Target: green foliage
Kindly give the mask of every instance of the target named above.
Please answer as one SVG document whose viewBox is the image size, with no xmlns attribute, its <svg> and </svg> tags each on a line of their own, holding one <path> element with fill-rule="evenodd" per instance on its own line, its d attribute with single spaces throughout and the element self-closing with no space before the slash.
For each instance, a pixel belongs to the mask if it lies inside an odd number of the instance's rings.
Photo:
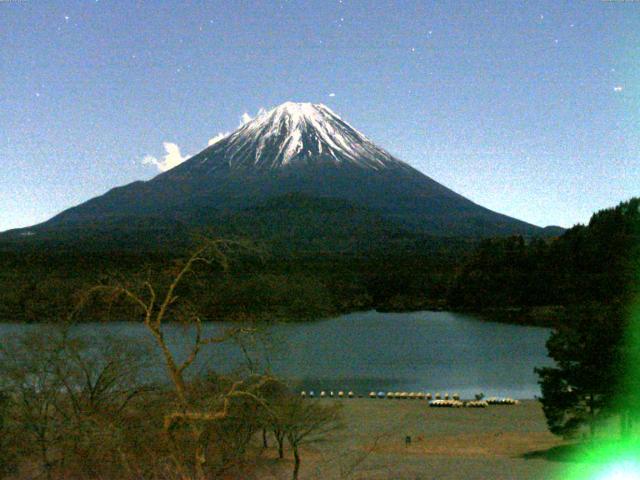
<svg viewBox="0 0 640 480">
<path fill-rule="evenodd" d="M 330 316 L 346 312 L 376 308 L 387 310 L 401 310 L 439 307 L 443 305 L 447 289 L 460 253 L 469 250 L 473 244 L 442 241 L 438 243 L 427 242 L 405 250 L 373 251 L 366 254 L 329 252 L 309 254 L 279 251 L 272 245 L 265 245 L 268 253 L 264 258 L 246 256 L 234 260 L 229 271 L 224 275 L 214 268 L 201 268 L 197 275 L 181 288 L 180 296 L 189 298 L 205 316 L 206 320 L 262 319 L 273 320 L 306 320 Z M 104 252 L 81 249 L 76 251 L 0 252 L 0 318 L 7 321 L 24 322 L 64 322 L 85 292 L 98 283 L 108 283 L 109 279 L 138 279 L 140 284 L 147 280 L 162 285 L 175 269 L 185 254 L 184 250 L 136 253 L 119 251 Z M 84 309 L 79 320 L 131 320 L 131 308 L 115 303 L 110 305 L 95 305 Z"/>
<path fill-rule="evenodd" d="M 562 320 L 561 327 L 552 334 L 547 342 L 548 355 L 556 361 L 556 367 L 548 367 L 535 369 L 539 376 L 542 394 L 541 401 L 550 431 L 555 434 L 570 437 L 580 430 L 581 425 L 589 425 L 592 435 L 595 431 L 597 421 L 605 416 L 618 412 L 620 407 L 616 400 L 619 385 L 624 373 L 624 366 L 621 354 L 624 330 L 623 313 L 621 307 L 589 305 L 585 307 L 571 309 Z"/>
<path fill-rule="evenodd" d="M 203 299 L 203 311 L 209 319 L 233 319 L 260 318 L 270 320 L 305 320 L 323 317 L 336 313 L 333 298 L 325 285 L 312 276 L 297 273 L 289 275 L 277 274 L 256 274 L 240 279 L 236 277 L 226 277 L 222 281 L 211 284 Z"/>
<path fill-rule="evenodd" d="M 608 303 L 614 300 L 627 300 L 637 291 L 638 283 L 634 276 L 639 267 L 640 231 L 640 199 L 635 198 L 614 208 L 600 211 L 593 215 L 587 226 L 578 225 L 567 231 L 558 238 L 546 241 L 536 240 L 527 243 L 520 237 L 487 240 L 482 242 L 478 248 L 461 267 L 453 283 L 449 296 L 449 303 L 457 308 L 480 309 L 500 307 L 584 304 L 590 302 Z"/>
</svg>

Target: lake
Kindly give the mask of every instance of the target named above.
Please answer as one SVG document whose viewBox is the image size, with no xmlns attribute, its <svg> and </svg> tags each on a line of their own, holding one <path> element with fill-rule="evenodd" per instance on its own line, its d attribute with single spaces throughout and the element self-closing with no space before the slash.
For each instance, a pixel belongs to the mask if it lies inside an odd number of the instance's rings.
<svg viewBox="0 0 640 480">
<path fill-rule="evenodd" d="M 546 354 L 545 343 L 551 331 L 545 328 L 520 326 L 481 321 L 469 315 L 446 312 L 383 313 L 371 311 L 348 314 L 336 318 L 306 323 L 277 324 L 262 329 L 253 341 L 243 342 L 251 365 L 266 369 L 295 383 L 297 388 L 308 390 L 353 390 L 364 395 L 371 391 L 413 391 L 458 393 L 467 399 L 480 392 L 488 396 L 511 396 L 515 398 L 533 398 L 540 393 L 533 367 L 553 365 Z M 236 344 L 206 347 L 192 370 L 201 372 L 211 369 L 222 372 L 248 368 L 247 358 Z M 116 336 L 124 342 L 147 339 L 148 335 L 143 325 L 131 322 L 81 324 L 75 328 L 82 332 Z M 167 335 L 175 352 L 184 353 L 191 332 L 177 325 L 170 325 Z M 0 338 L 5 338 L 38 326 L 0 323 Z M 221 323 L 205 324 L 205 333 L 213 335 L 225 328 Z M 154 372 L 161 379 L 163 370 Z"/>
</svg>

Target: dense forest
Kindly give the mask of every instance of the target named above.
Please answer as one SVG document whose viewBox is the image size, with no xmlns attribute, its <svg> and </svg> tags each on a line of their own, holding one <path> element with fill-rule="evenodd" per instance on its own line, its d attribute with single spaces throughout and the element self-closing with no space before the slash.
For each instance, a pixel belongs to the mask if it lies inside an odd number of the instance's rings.
<svg viewBox="0 0 640 480">
<path fill-rule="evenodd" d="M 254 252 L 232 259 L 228 272 L 199 271 L 198 286 L 191 292 L 206 320 L 232 320 L 250 317 L 277 320 L 304 320 L 324 317 L 346 312 L 376 308 L 384 310 L 408 310 L 442 308 L 458 254 L 453 251 L 398 253 L 372 252 L 368 254 L 342 254 L 331 252 L 315 254 L 282 255 L 259 244 Z M 109 256 L 101 252 L 74 251 L 70 252 L 7 252 L 0 254 L 2 266 L 0 277 L 0 318 L 8 321 L 31 322 L 64 320 L 88 289 L 95 285 L 115 279 L 150 278 L 160 282 L 171 275 L 172 269 L 188 255 L 186 248 L 183 252 L 161 252 L 138 254 L 130 252 L 110 252 Z M 123 319 L 116 308 L 109 313 L 112 319 Z"/>
<path fill-rule="evenodd" d="M 483 310 L 551 306 L 574 306 L 592 303 L 609 304 L 619 301 L 625 303 L 637 293 L 640 252 L 640 199 L 634 198 L 615 207 L 596 212 L 587 225 L 576 225 L 557 238 L 549 240 L 534 240 L 528 243 L 519 237 L 484 240 L 460 268 L 449 291 L 448 304 L 456 308 L 477 311 Z"/>
<path fill-rule="evenodd" d="M 389 310 L 448 309 L 491 312 L 509 321 L 548 323 L 550 318 L 539 319 L 527 314 L 537 308 L 569 306 L 593 302 L 608 303 L 632 294 L 630 287 L 638 266 L 640 199 L 632 200 L 594 214 L 588 225 L 577 225 L 555 238 L 537 238 L 507 237 L 483 240 L 425 237 L 415 238 L 375 233 L 376 242 L 365 249 L 360 243 L 336 250 L 327 247 L 342 230 L 336 228 L 334 234 L 322 239 L 315 231 L 307 232 L 293 248 L 289 232 L 277 237 L 272 228 L 247 252 L 232 259 L 227 272 L 201 271 L 194 299 L 206 320 L 229 320 L 249 317 L 278 320 L 305 320 L 365 309 Z M 151 278 L 161 282 L 198 245 L 198 239 L 193 242 L 153 249 L 122 248 L 116 251 L 106 251 L 94 241 L 74 244 L 30 244 L 29 248 L 16 248 L 14 244 L 0 245 L 0 318 L 7 321 L 31 322 L 64 320 L 91 286 L 115 279 Z M 115 308 L 109 311 L 111 319 L 122 319 L 125 313 Z M 349 238 L 363 238 L 350 232 L 341 240 L 347 246 Z"/>
</svg>

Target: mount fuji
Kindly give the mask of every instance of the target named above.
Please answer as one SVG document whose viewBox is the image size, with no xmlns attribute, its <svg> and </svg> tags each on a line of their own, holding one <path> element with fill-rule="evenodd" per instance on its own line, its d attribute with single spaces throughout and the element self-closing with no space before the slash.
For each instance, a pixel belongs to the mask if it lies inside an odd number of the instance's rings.
<svg viewBox="0 0 640 480">
<path fill-rule="evenodd" d="M 64 211 L 44 223 L 25 229 L 7 232 L 2 236 L 47 236 L 63 231 L 79 234 L 94 229 L 116 231 L 160 226 L 170 230 L 234 223 L 242 223 L 249 234 L 256 225 L 275 222 L 285 229 L 292 229 L 290 219 L 306 227 L 315 222 L 314 235 L 331 223 L 332 215 L 343 215 L 339 221 L 348 229 L 357 223 L 363 236 L 372 224 L 384 230 L 444 237 L 482 237 L 517 234 L 529 236 L 543 234 L 543 229 L 485 208 L 445 187 L 376 145 L 323 104 L 287 102 L 258 116 L 176 167 L 148 181 L 139 181 L 113 189 L 103 195 Z"/>
</svg>

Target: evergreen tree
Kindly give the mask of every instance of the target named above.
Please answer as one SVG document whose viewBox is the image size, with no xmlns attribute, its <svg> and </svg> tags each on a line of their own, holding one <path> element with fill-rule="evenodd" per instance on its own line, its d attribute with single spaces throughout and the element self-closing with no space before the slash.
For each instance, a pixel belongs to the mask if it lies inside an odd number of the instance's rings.
<svg viewBox="0 0 640 480">
<path fill-rule="evenodd" d="M 503 238 L 484 240 L 458 269 L 448 296 L 449 303 L 454 307 L 474 310 L 487 308 L 522 307 L 554 305 L 579 305 L 595 301 L 606 305 L 614 301 L 629 302 L 639 291 L 638 273 L 640 269 L 640 198 L 634 198 L 615 207 L 599 211 L 593 215 L 588 225 L 576 225 L 556 239 L 536 239 L 525 241 L 520 237 Z"/>
<path fill-rule="evenodd" d="M 588 426 L 592 437 L 595 433 L 598 420 L 612 414 L 619 413 L 619 406 L 616 402 L 617 390 L 624 373 L 624 366 L 621 351 L 623 332 L 622 309 L 617 306 L 602 306 L 591 305 L 571 310 L 563 321 L 560 328 L 553 333 L 547 343 L 547 349 L 550 357 L 556 362 L 556 367 L 536 368 L 542 392 L 541 400 L 550 431 L 555 434 L 570 438 L 584 425 Z"/>
</svg>

